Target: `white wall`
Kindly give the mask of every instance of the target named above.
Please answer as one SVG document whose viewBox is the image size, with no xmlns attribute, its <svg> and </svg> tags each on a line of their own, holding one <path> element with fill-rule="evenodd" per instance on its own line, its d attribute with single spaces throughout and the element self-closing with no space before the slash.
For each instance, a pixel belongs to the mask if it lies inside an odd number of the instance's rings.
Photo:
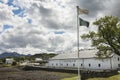
<svg viewBox="0 0 120 80">
<path fill-rule="evenodd" d="M 107 59 L 101 59 L 103 60 L 92 58 L 88 58 L 90 59 L 78 59 L 80 60 L 76 59 L 72 59 L 60 60 L 53 60 L 49 61 L 49 66 L 60 67 L 66 67 L 77 68 L 78 66 L 78 62 L 79 60 L 79 64 L 80 68 L 84 69 L 82 68 L 87 69 L 111 69 L 110 64 L 110 59 L 109 58 Z M 100 68 L 99 66 L 100 63 Z M 89 65 L 90 63 L 90 67 Z"/>
<path fill-rule="evenodd" d="M 60 60 L 50 60 L 48 64 L 49 67 L 56 67 L 60 66 L 59 61 Z"/>
<path fill-rule="evenodd" d="M 61 64 L 63 64 L 62 68 L 63 67 L 76 67 L 76 59 L 68 59 L 64 60 L 61 60 Z"/>
<path fill-rule="evenodd" d="M 59 67 L 77 67 L 76 62 L 77 64 L 77 60 L 75 59 L 64 59 L 60 60 L 50 60 L 48 64 L 48 66 Z M 57 65 L 56 66 L 56 64 L 57 64 Z"/>
<path fill-rule="evenodd" d="M 83 59 L 79 59 L 79 60 L 78 59 L 76 63 L 77 67 L 75 68 L 78 68 L 78 61 L 79 63 L 80 70 L 81 68 L 82 70 L 84 66 L 83 63 Z"/>
<path fill-rule="evenodd" d="M 78 59 L 80 60 L 76 59 L 68 59 L 54 60 L 50 60 L 48 64 L 49 67 L 63 67 L 61 68 L 65 67 L 76 68 L 78 67 L 78 60 L 79 62 L 80 69 L 81 68 L 93 70 L 91 69 L 95 70 L 94 69 L 100 70 L 109 69 L 114 69 L 118 68 L 118 64 L 120 64 L 120 56 L 114 55 L 114 57 L 112 57 L 111 61 L 110 58 L 102 59 L 90 58 L 86 59 L 88 58 L 84 59 Z M 118 62 L 118 58 L 119 56 L 119 60 Z M 111 64 L 112 62 L 112 66 L 111 68 Z M 100 68 L 99 66 L 100 63 Z M 90 67 L 89 65 L 90 63 Z"/>
<path fill-rule="evenodd" d="M 12 64 L 14 60 L 12 59 L 6 59 L 6 64 Z"/>
<path fill-rule="evenodd" d="M 120 56 L 119 56 L 115 54 L 111 59 L 112 65 L 112 69 L 120 68 L 120 66 L 117 65 L 120 64 Z M 118 59 L 119 57 L 119 61 Z"/>
<path fill-rule="evenodd" d="M 109 58 L 107 59 L 99 59 L 91 58 L 89 59 L 84 59 L 84 69 L 99 69 L 97 70 L 106 69 L 110 69 L 110 59 Z M 90 67 L 89 65 L 90 63 Z M 100 65 L 100 66 L 99 67 L 99 65 Z"/>
</svg>

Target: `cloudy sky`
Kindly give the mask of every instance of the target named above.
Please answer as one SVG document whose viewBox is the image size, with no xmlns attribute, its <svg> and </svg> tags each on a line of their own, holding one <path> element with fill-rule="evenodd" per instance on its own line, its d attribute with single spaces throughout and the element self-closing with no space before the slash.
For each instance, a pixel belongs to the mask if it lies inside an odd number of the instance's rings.
<svg viewBox="0 0 120 80">
<path fill-rule="evenodd" d="M 106 15 L 112 15 L 120 17 L 120 7 L 119 9 L 120 1 L 118 0 L 0 0 L 0 53 L 7 51 L 12 51 L 18 52 L 24 54 L 32 54 L 44 52 L 56 52 L 56 53 L 69 51 L 73 51 L 77 49 L 76 34 L 76 7 L 77 5 L 81 7 L 82 8 L 90 10 L 88 15 L 80 15 L 80 17 L 90 22 L 90 27 L 88 28 L 84 27 L 86 26 L 81 26 L 80 29 L 80 35 L 81 35 L 88 32 L 92 30 L 96 30 L 96 27 L 91 23 L 97 19 Z M 80 39 L 80 48 L 89 48 L 90 46 L 90 41 L 87 41 Z"/>
</svg>

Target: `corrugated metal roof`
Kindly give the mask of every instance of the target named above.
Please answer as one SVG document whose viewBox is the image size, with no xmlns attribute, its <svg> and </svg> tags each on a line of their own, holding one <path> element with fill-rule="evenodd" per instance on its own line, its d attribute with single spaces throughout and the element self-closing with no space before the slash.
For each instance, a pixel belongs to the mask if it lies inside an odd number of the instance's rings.
<svg viewBox="0 0 120 80">
<path fill-rule="evenodd" d="M 79 52 L 79 58 L 91 58 L 96 57 L 96 55 L 98 51 L 99 50 L 83 50 Z M 74 52 L 70 53 L 63 53 L 56 56 L 51 59 L 67 59 L 74 58 L 78 58 L 78 53 L 77 52 Z"/>
</svg>

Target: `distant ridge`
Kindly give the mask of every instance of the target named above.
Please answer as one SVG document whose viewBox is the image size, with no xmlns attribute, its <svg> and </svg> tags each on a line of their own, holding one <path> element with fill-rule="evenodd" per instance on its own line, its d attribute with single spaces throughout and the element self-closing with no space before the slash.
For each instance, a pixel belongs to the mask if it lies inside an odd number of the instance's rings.
<svg viewBox="0 0 120 80">
<path fill-rule="evenodd" d="M 31 56 L 29 55 L 20 54 L 16 52 L 5 52 L 1 54 L 0 53 L 0 58 L 12 57 L 16 57 L 25 56 Z"/>
</svg>

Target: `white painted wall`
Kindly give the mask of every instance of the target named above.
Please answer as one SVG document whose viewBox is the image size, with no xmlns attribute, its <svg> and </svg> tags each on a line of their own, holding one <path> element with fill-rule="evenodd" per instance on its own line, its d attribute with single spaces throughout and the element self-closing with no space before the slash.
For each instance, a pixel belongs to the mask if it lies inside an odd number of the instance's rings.
<svg viewBox="0 0 120 80">
<path fill-rule="evenodd" d="M 120 66 L 118 66 L 120 63 L 120 56 L 119 56 L 115 54 L 111 59 L 112 65 L 112 69 L 120 68 Z M 118 60 L 118 58 L 119 58 L 119 59 Z"/>
<path fill-rule="evenodd" d="M 77 66 L 75 67 L 78 68 L 78 63 L 79 61 L 79 65 L 80 69 L 83 69 L 84 65 L 83 64 L 83 59 L 78 59 L 76 63 Z"/>
<path fill-rule="evenodd" d="M 50 60 L 48 64 L 48 66 L 53 67 L 57 67 L 57 65 L 55 64 L 59 64 L 59 60 Z M 58 66 L 59 66 L 60 65 L 58 65 Z"/>
<path fill-rule="evenodd" d="M 14 60 L 13 58 L 6 58 L 6 59 L 5 63 L 8 64 L 12 64 Z"/>
<path fill-rule="evenodd" d="M 68 59 L 54 60 L 50 60 L 48 64 L 49 67 L 60 67 L 65 68 L 63 67 L 77 68 L 78 66 L 78 62 L 79 60 L 79 65 L 81 69 L 85 68 L 84 69 L 92 70 L 96 70 L 94 69 L 99 70 L 113 69 L 117 69 L 118 68 L 118 64 L 120 64 L 120 56 L 115 55 L 110 59 L 111 58 L 102 59 L 90 58 L 86 59 L 88 58 L 84 59 L 78 59 L 80 60 L 76 59 Z M 111 64 L 112 62 L 112 66 L 111 68 Z M 118 60 L 119 57 L 119 62 Z M 100 68 L 99 66 L 100 63 Z M 90 67 L 89 65 L 90 63 Z"/>
<path fill-rule="evenodd" d="M 110 69 L 110 59 L 109 58 L 107 59 L 99 59 L 91 58 L 89 59 L 84 59 L 84 69 L 94 69 L 92 70 L 96 69 L 98 70 L 105 69 Z M 89 65 L 90 63 L 90 67 Z M 99 67 L 99 65 L 100 65 L 100 66 Z"/>
</svg>

